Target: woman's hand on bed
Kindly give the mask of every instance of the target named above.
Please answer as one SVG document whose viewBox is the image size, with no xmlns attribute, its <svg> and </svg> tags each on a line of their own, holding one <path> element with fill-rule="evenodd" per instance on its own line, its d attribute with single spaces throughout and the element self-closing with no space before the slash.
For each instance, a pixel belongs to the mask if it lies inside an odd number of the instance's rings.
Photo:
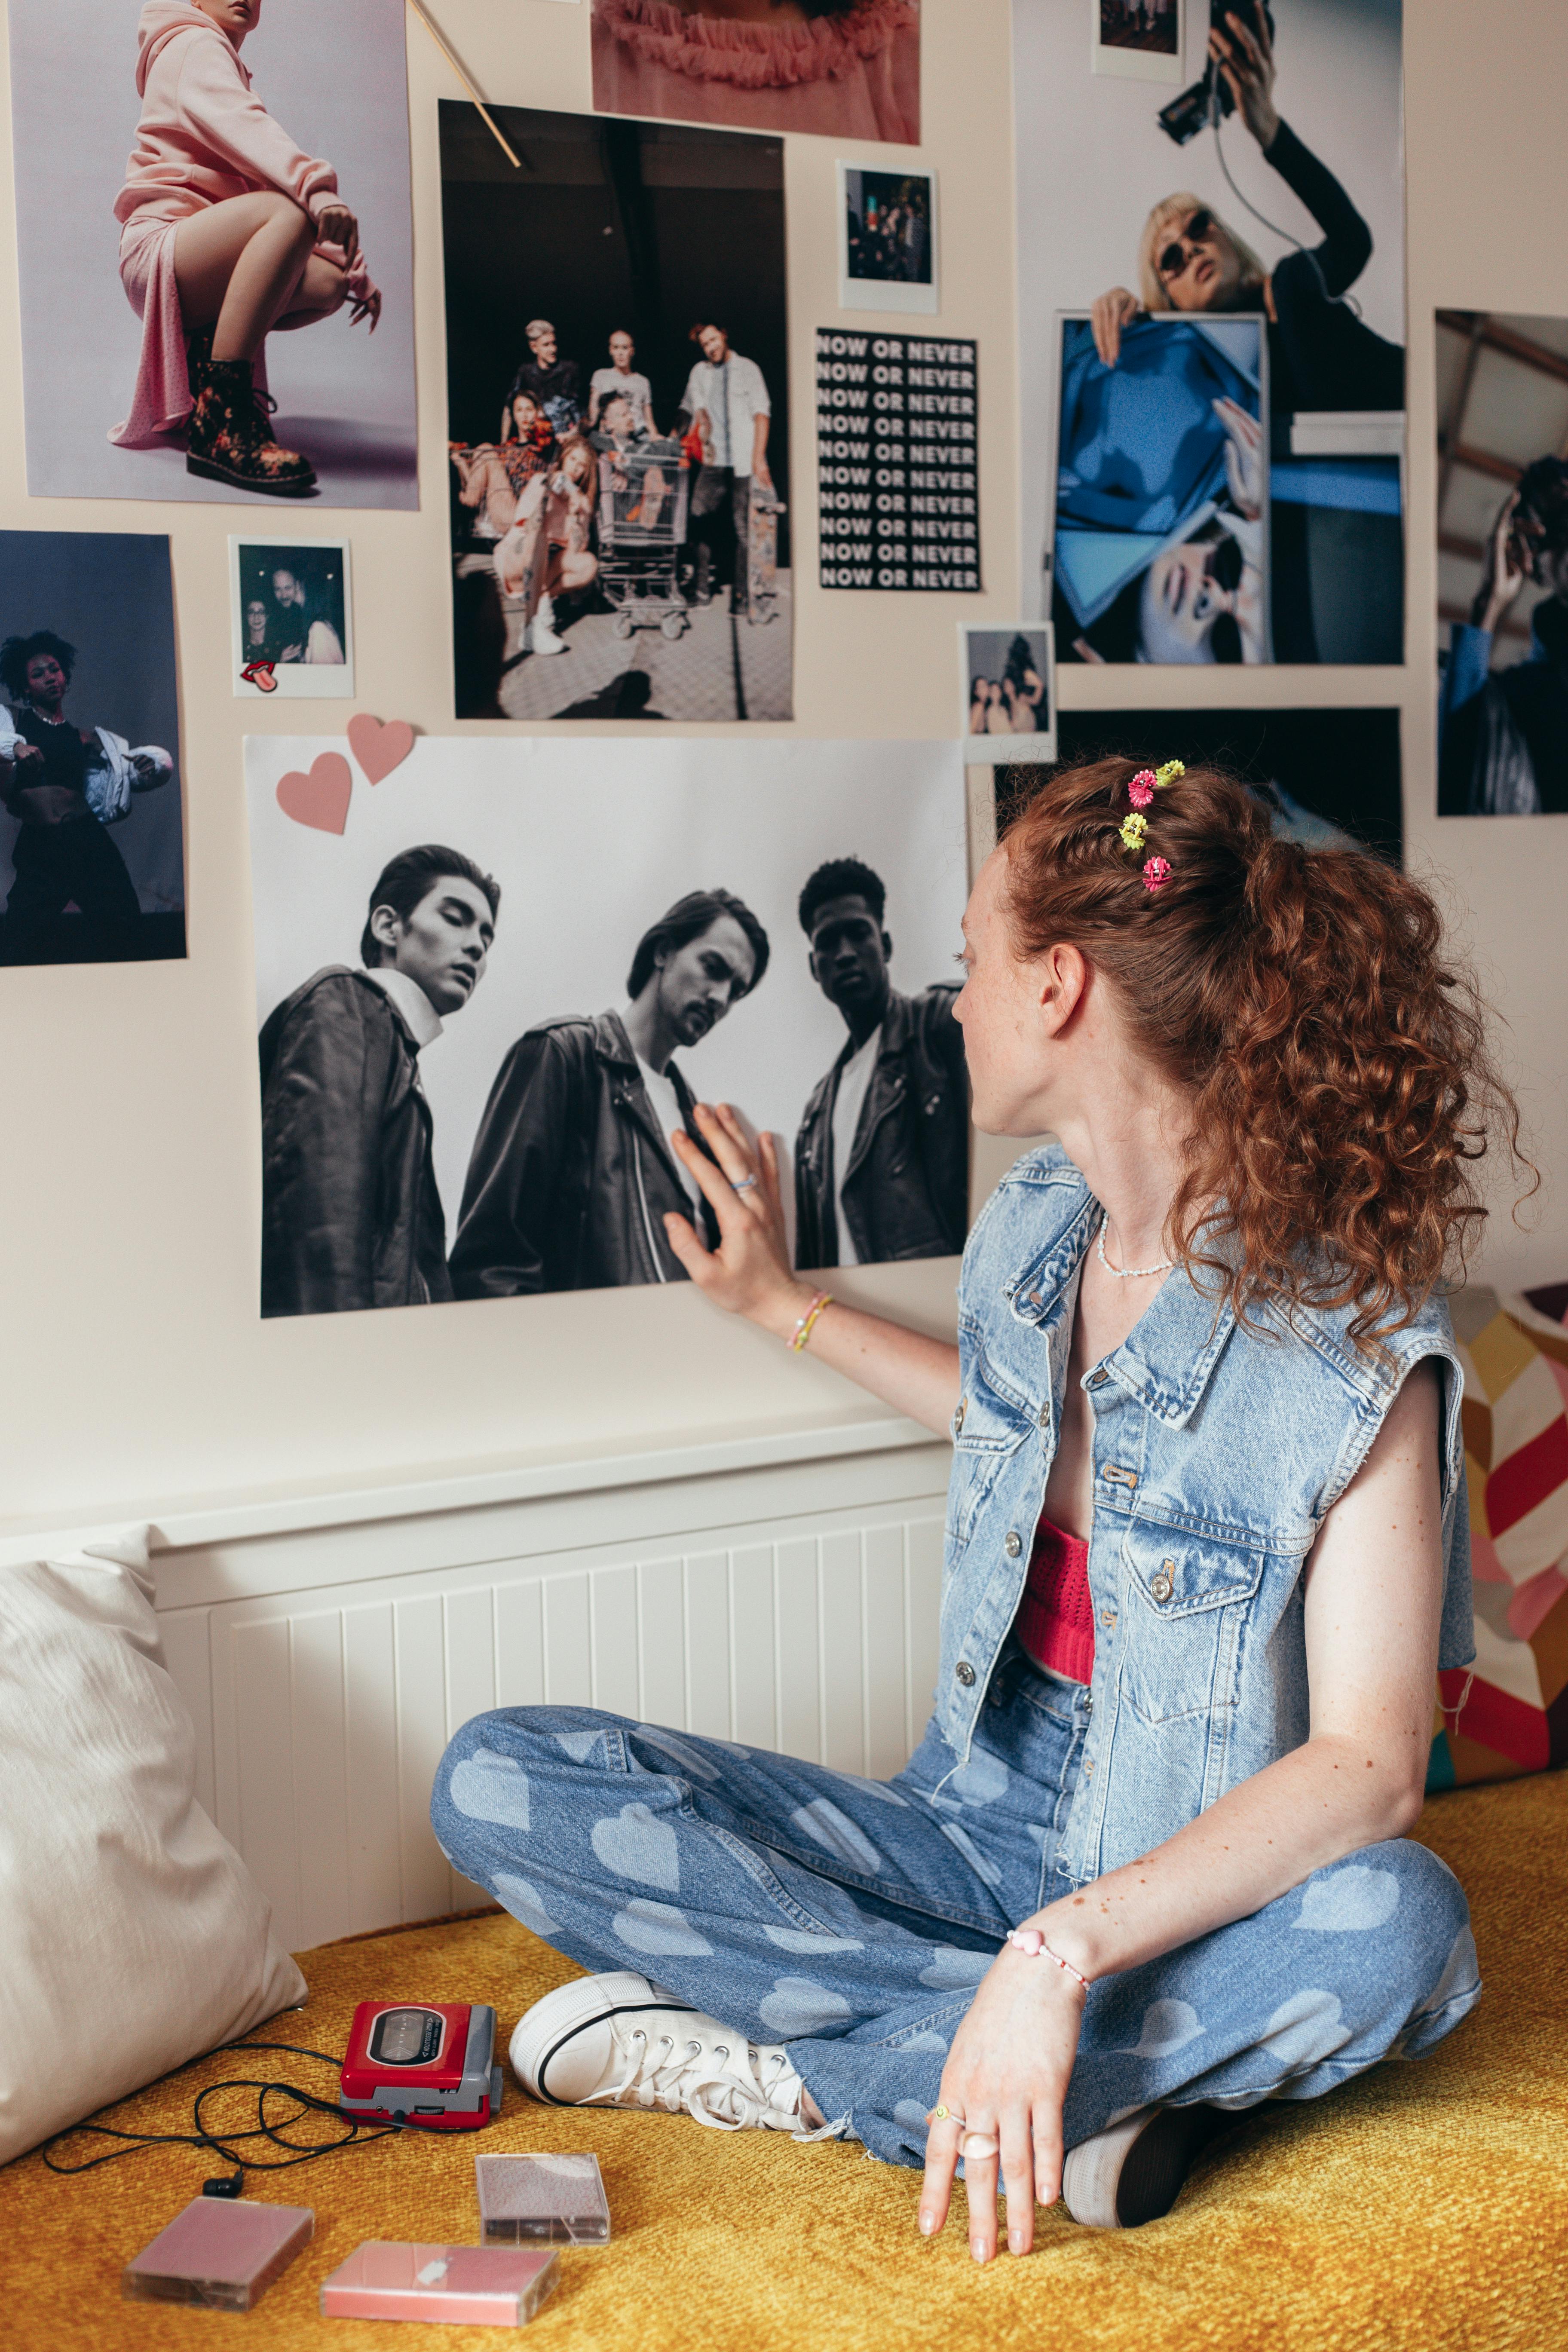
<svg viewBox="0 0 1568 2352">
<path fill-rule="evenodd" d="M 369 319 L 371 333 L 374 332 L 382 314 L 384 299 L 380 289 L 371 283 L 363 296 L 355 299 L 351 314 L 351 324 L 356 325 L 365 319 Z"/>
<path fill-rule="evenodd" d="M 1005 2193 L 1008 2251 L 1025 2255 L 1033 2246 L 1035 2203 L 1049 2205 L 1059 2196 L 1063 2157 L 1062 2110 L 1078 2048 L 1084 1994 L 1080 1986 L 1050 1961 L 1005 1947 L 984 1976 L 950 2049 L 942 2078 L 939 2105 L 949 2112 L 930 2122 L 918 2226 L 928 2236 L 941 2230 L 947 2217 L 952 2183 L 965 2135 L 982 2134 L 998 2144 L 998 2154 L 964 2157 L 970 2249 L 976 2261 L 987 2261 L 998 2251 L 997 2192 Z"/>
<path fill-rule="evenodd" d="M 1119 357 L 1121 331 L 1139 315 L 1141 306 L 1136 296 L 1127 288 L 1116 287 L 1096 299 L 1091 308 L 1091 330 L 1099 357 L 1106 367 L 1114 367 Z"/>
<path fill-rule="evenodd" d="M 1278 133 L 1280 119 L 1272 100 L 1276 71 L 1266 18 L 1259 5 L 1250 25 L 1234 12 L 1226 15 L 1226 33 L 1211 26 L 1208 40 L 1210 57 L 1216 60 L 1246 125 L 1265 153 Z"/>
</svg>

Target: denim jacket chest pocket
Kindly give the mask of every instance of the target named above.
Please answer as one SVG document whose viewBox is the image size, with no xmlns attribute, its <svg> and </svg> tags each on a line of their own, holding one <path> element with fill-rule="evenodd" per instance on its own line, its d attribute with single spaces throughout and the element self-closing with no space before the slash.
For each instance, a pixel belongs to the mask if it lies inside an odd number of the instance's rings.
<svg viewBox="0 0 1568 2352">
<path fill-rule="evenodd" d="M 1005 1380 L 981 1349 L 966 1349 L 962 1395 L 952 1421 L 954 1450 L 948 1496 L 946 1531 L 950 1542 L 958 1546 L 967 1543 L 980 1512 L 993 1492 L 1003 1471 L 1037 1425 L 1037 1414 L 1026 1400 Z"/>
<path fill-rule="evenodd" d="M 1148 1517 L 1130 1523 L 1120 1549 L 1125 1591 L 1121 1687 L 1136 1715 L 1149 1726 L 1171 1722 L 1235 1705 L 1247 1627 L 1263 1578 L 1265 1548 L 1243 1536 L 1219 1539 Z"/>
</svg>

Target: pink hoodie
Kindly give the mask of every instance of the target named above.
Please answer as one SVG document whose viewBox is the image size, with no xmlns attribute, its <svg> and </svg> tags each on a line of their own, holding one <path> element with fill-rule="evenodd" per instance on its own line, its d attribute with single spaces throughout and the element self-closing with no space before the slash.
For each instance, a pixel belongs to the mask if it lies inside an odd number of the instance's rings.
<svg viewBox="0 0 1568 2352">
<path fill-rule="evenodd" d="M 145 0 L 139 21 L 137 81 L 143 109 L 124 185 L 113 208 L 121 224 L 135 215 L 178 220 L 230 197 L 268 188 L 286 194 L 316 219 L 323 205 L 337 194 L 337 173 L 328 163 L 306 156 L 252 94 L 251 76 L 226 36 L 208 16 L 186 0 Z"/>
</svg>

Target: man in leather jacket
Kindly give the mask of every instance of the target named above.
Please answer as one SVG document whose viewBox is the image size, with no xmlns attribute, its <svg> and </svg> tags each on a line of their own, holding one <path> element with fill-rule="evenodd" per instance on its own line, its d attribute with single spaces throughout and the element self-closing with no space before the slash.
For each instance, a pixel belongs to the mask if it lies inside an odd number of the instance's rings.
<svg viewBox="0 0 1568 2352">
<path fill-rule="evenodd" d="M 418 1052 L 442 1032 L 442 1017 L 465 1006 L 483 974 L 499 908 L 500 887 L 465 856 L 437 844 L 405 851 L 385 868 L 373 889 L 360 950 L 364 969 L 326 966 L 273 1010 L 260 1034 L 263 1131 L 262 1315 L 269 1318 L 450 1300 L 444 1215 L 434 1172 L 431 1114 L 418 1078 Z"/>
<path fill-rule="evenodd" d="M 795 1145 L 796 1265 L 812 1268 L 959 1254 L 967 1235 L 969 1098 L 961 1029 L 952 1015 L 958 983 L 939 982 L 912 996 L 902 995 L 889 982 L 892 940 L 883 927 L 885 890 L 879 877 L 856 858 L 831 860 L 812 874 L 801 894 L 798 915 L 808 939 L 812 976 L 844 1019 L 849 1035 L 840 1054 L 806 1104 Z"/>
<path fill-rule="evenodd" d="M 770 952 L 766 934 L 749 908 L 726 890 L 689 893 L 643 936 L 634 957 L 623 1011 L 549 1020 L 527 1031 L 510 1049 L 495 1081 L 471 1156 L 450 1274 L 457 1297 L 487 1297 L 687 1279 L 668 1245 L 663 1217 L 676 1212 L 694 1221 L 710 1247 L 719 1240 L 710 1213 L 676 1159 L 668 1138 L 677 1126 L 700 1142 L 692 1122 L 693 1098 L 673 1051 L 696 1045 L 763 979 Z"/>
</svg>

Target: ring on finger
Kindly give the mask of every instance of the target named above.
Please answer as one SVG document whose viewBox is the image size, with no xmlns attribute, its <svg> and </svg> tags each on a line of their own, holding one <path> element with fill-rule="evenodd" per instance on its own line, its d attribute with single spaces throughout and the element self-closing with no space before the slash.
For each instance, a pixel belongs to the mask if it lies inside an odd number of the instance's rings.
<svg viewBox="0 0 1568 2352">
<path fill-rule="evenodd" d="M 962 2140 L 960 2153 L 966 2161 L 983 2161 L 995 2158 L 999 2152 L 999 2141 L 995 2136 L 988 2133 L 966 2131 Z"/>
<path fill-rule="evenodd" d="M 928 2116 L 927 2122 L 951 2122 L 955 2124 L 962 2131 L 964 2127 L 964 2119 L 942 2105 L 938 2105 Z"/>
<path fill-rule="evenodd" d="M 737 1181 L 731 1180 L 731 1189 L 738 1193 L 743 1192 L 757 1186 L 758 1177 L 753 1173 Z"/>
</svg>

